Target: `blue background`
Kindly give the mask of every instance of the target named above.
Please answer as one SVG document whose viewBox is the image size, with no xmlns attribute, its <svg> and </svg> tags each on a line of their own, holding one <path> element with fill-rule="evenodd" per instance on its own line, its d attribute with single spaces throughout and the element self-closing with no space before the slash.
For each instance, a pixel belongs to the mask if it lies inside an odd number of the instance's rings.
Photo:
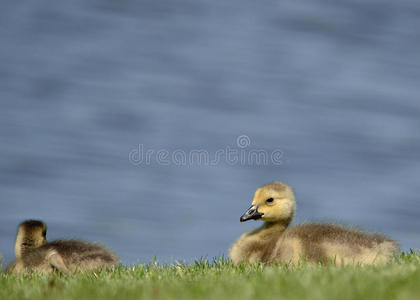
<svg viewBox="0 0 420 300">
<path fill-rule="evenodd" d="M 288 182 L 296 191 L 298 209 L 295 222 L 318 221 L 337 222 L 387 234 L 396 239 L 404 250 L 420 248 L 420 92 L 420 3 L 414 0 L 388 1 L 365 0 L 361 1 L 210 1 L 183 0 L 179 1 L 89 1 L 75 0 L 62 3 L 46 1 L 4 1 L 0 13 L 0 249 L 7 263 L 13 259 L 13 247 L 17 224 L 28 217 L 42 219 L 49 225 L 48 238 L 78 238 L 102 242 L 115 251 L 126 264 L 149 262 L 155 256 L 163 262 L 227 255 L 230 245 L 241 233 L 257 226 L 255 222 L 239 223 L 239 217 L 250 204 L 254 191 L 258 186 L 276 180 Z M 149 164 L 132 164 L 128 154 L 140 144 L 146 149 L 188 152 L 204 148 L 211 156 L 219 149 L 234 148 L 239 135 L 247 135 L 252 143 L 245 149 L 282 150 L 282 164 L 230 164 L 223 160 L 216 164 L 163 165 L 154 160 Z"/>
</svg>

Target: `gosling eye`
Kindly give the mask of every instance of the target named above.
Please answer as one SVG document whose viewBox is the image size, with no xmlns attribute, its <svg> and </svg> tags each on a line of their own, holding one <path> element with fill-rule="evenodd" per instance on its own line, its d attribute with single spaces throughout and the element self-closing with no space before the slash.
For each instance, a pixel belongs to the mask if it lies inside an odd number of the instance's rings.
<svg viewBox="0 0 420 300">
<path fill-rule="evenodd" d="M 274 198 L 269 198 L 265 201 L 268 203 L 272 203 L 274 200 Z"/>
</svg>

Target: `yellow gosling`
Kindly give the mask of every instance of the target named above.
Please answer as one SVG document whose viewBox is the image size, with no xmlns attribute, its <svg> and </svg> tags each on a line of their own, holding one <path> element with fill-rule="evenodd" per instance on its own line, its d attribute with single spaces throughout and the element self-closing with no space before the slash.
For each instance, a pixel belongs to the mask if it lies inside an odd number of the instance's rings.
<svg viewBox="0 0 420 300">
<path fill-rule="evenodd" d="M 112 252 L 100 244 L 74 240 L 58 240 L 50 242 L 46 242 L 46 235 L 47 227 L 42 221 L 32 220 L 27 220 L 19 225 L 15 246 L 15 253 L 16 259 L 6 270 L 7 273 L 20 274 L 31 272 L 37 272 L 45 274 L 50 274 L 57 270 L 66 274 L 78 271 L 83 271 L 113 266 L 119 263 L 117 256 Z"/>
<path fill-rule="evenodd" d="M 230 250 L 229 256 L 234 263 L 275 262 L 289 264 L 296 264 L 301 261 L 313 263 L 323 263 L 332 262 L 338 264 L 353 264 L 370 265 L 387 263 L 400 251 L 396 242 L 380 234 L 371 234 L 336 225 L 326 224 L 305 224 L 289 227 L 295 213 L 296 205 L 294 194 L 289 186 L 279 181 L 257 188 L 251 206 L 240 218 L 241 223 L 252 219 L 265 221 L 263 225 L 255 230 L 244 234 L 235 242 Z"/>
</svg>

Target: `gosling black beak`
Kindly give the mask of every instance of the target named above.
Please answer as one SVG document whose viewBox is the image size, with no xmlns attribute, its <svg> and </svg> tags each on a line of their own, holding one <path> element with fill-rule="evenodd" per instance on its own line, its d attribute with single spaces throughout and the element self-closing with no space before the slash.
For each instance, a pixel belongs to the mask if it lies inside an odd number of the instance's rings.
<svg viewBox="0 0 420 300">
<path fill-rule="evenodd" d="M 240 222 L 244 222 L 252 219 L 256 220 L 261 218 L 263 215 L 263 213 L 258 212 L 258 205 L 252 205 L 240 218 Z"/>
</svg>

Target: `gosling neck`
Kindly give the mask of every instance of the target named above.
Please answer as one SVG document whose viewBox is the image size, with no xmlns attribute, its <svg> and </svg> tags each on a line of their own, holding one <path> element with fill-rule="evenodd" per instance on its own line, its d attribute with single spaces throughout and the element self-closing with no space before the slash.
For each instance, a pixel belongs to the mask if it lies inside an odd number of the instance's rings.
<svg viewBox="0 0 420 300">
<path fill-rule="evenodd" d="M 32 242 L 30 241 L 28 241 L 16 240 L 15 245 L 15 255 L 17 259 L 24 257 L 24 256 L 35 248 Z"/>
<path fill-rule="evenodd" d="M 17 259 L 24 257 L 26 255 L 33 250 L 45 244 L 46 243 L 45 239 L 38 241 L 35 240 L 31 238 L 22 236 L 23 235 L 18 235 L 15 244 L 15 255 Z"/>
<path fill-rule="evenodd" d="M 281 220 L 283 221 L 269 222 L 264 222 L 264 223 L 257 231 L 258 233 L 263 235 L 264 236 L 270 236 L 274 234 L 280 234 L 285 231 L 290 223 L 291 220 Z"/>
<path fill-rule="evenodd" d="M 263 225 L 262 227 L 263 227 L 267 230 L 279 231 L 284 231 L 289 225 L 291 221 L 291 219 L 286 219 L 288 220 L 283 220 L 271 222 L 266 221 Z"/>
</svg>

